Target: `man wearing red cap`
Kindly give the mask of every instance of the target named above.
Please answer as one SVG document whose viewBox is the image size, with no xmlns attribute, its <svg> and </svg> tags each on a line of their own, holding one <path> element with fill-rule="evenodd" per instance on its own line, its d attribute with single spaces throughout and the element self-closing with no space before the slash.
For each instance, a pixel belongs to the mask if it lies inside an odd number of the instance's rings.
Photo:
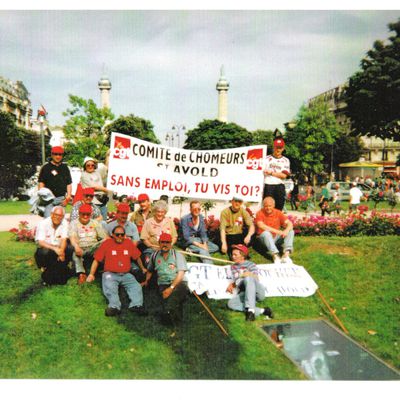
<svg viewBox="0 0 400 400">
<path fill-rule="evenodd" d="M 52 208 L 57 205 L 60 205 L 64 207 L 68 204 L 71 199 L 72 183 L 72 179 L 70 171 L 67 165 L 62 162 L 64 154 L 64 149 L 60 146 L 54 146 L 51 150 L 51 160 L 47 163 L 43 165 L 39 173 L 38 183 L 39 181 L 38 189 L 47 188 L 52 192 L 55 198 L 45 207 L 44 214 L 44 219 L 50 216 Z"/>
<path fill-rule="evenodd" d="M 285 145 L 285 141 L 281 138 L 274 139 L 274 145 L 273 154 L 266 157 L 265 162 L 264 177 L 265 175 L 263 198 L 270 196 L 274 198 L 276 203 L 275 207 L 280 210 L 283 210 L 286 194 L 283 180 L 287 179 L 290 174 L 290 160 L 282 155 Z"/>
<path fill-rule="evenodd" d="M 92 212 L 91 219 L 96 219 L 94 220 L 102 221 L 102 216 L 101 211 L 99 207 L 93 204 L 93 200 L 95 193 L 94 188 L 84 188 L 82 191 L 83 196 L 82 200 L 76 202 L 73 207 L 70 214 L 70 220 L 71 222 L 79 218 L 79 211 L 80 207 L 84 204 L 89 204 L 92 208 Z"/>
<path fill-rule="evenodd" d="M 154 271 L 157 271 L 157 281 L 162 305 L 161 318 L 161 322 L 166 325 L 171 325 L 182 321 L 183 313 L 183 305 L 188 293 L 188 289 L 183 279 L 187 266 L 185 258 L 179 253 L 172 249 L 172 236 L 168 233 L 162 232 L 159 238 L 159 250 L 152 254 L 149 262 L 144 287 L 148 284 Z"/>
<path fill-rule="evenodd" d="M 141 233 L 144 224 L 146 220 L 153 217 L 153 212 L 151 208 L 151 204 L 149 196 L 146 194 L 139 194 L 137 201 L 139 205 L 140 208 L 133 213 L 130 219 L 130 221 L 134 223 L 137 227 L 139 234 Z"/>
<path fill-rule="evenodd" d="M 264 315 L 268 318 L 273 318 L 272 310 L 269 307 L 263 308 L 256 307 L 256 301 L 262 301 L 265 297 L 265 288 L 259 281 L 258 273 L 259 274 L 257 265 L 247 259 L 248 255 L 248 248 L 242 244 L 237 244 L 232 246 L 232 259 L 234 263 L 231 267 L 233 281 L 227 288 L 227 292 L 231 293 L 236 295 L 228 301 L 228 307 L 233 310 L 238 311 L 245 312 L 245 317 L 246 321 L 254 321 L 256 316 L 260 315 Z"/>
<path fill-rule="evenodd" d="M 88 266 L 92 263 L 93 254 L 100 242 L 108 237 L 107 233 L 104 230 L 99 221 L 91 219 L 92 212 L 92 206 L 88 204 L 82 204 L 79 209 L 79 218 L 71 222 L 69 229 L 69 236 L 71 244 L 74 248 L 73 259 L 75 266 L 76 272 L 78 275 L 78 283 L 81 284 L 86 281 L 85 265 Z"/>
<path fill-rule="evenodd" d="M 133 222 L 128 221 L 128 215 L 130 212 L 130 207 L 128 203 L 119 203 L 117 207 L 116 220 L 112 221 L 107 224 L 104 224 L 107 231 L 111 237 L 112 232 L 116 226 L 122 226 L 124 229 L 126 237 L 131 240 L 136 247 L 137 247 L 140 239 L 137 227 Z M 132 261 L 132 268 L 131 272 L 135 275 L 136 279 L 141 283 L 144 279 L 144 275 L 146 271 L 141 261 L 137 264 L 136 262 Z"/>
<path fill-rule="evenodd" d="M 111 238 L 104 241 L 96 251 L 94 257 L 90 272 L 87 278 L 87 282 L 91 282 L 95 280 L 95 276 L 99 263 L 104 261 L 104 272 L 102 276 L 102 285 L 103 293 L 108 301 L 108 306 L 105 312 L 105 316 L 115 316 L 121 313 L 121 303 L 118 291 L 119 287 L 123 287 L 126 291 L 130 300 L 129 306 L 129 310 L 139 315 L 146 315 L 147 313 L 143 306 L 143 296 L 142 287 L 130 272 L 132 259 L 140 262 L 140 252 L 130 239 L 126 238 L 124 227 L 120 225 L 116 225 L 111 233 Z"/>
</svg>

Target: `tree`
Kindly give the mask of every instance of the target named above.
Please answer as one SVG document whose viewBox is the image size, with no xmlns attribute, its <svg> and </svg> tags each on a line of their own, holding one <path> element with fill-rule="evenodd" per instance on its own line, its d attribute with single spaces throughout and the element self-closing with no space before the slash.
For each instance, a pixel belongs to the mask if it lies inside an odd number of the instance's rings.
<svg viewBox="0 0 400 400">
<path fill-rule="evenodd" d="M 40 136 L 35 132 L 24 129 L 17 126 L 12 115 L 0 111 L 0 133 L 2 141 L 0 148 L 0 167 L 1 171 L 0 190 L 0 198 L 8 198 L 18 194 L 20 188 L 24 186 L 25 181 L 33 175 L 36 171 L 36 166 L 40 165 L 41 161 L 41 145 Z M 48 146 L 49 139 L 45 138 Z"/>
<path fill-rule="evenodd" d="M 252 134 L 244 128 L 232 123 L 227 123 L 216 120 L 203 120 L 196 128 L 187 132 L 187 138 L 184 147 L 185 149 L 202 150 L 227 149 L 229 148 L 242 147 L 251 145 L 252 141 Z"/>
<path fill-rule="evenodd" d="M 346 133 L 341 133 L 336 139 L 334 143 L 330 145 L 324 145 L 321 150 L 324 156 L 323 162 L 327 171 L 331 171 L 331 167 L 334 172 L 338 175 L 339 168 L 339 164 L 359 160 L 363 153 L 364 147 L 362 142 L 360 138 L 347 135 Z"/>
<path fill-rule="evenodd" d="M 110 137 L 112 132 L 116 132 L 128 135 L 139 139 L 148 141 L 154 143 L 160 144 L 159 140 L 156 136 L 153 130 L 153 126 L 151 122 L 139 117 L 132 114 L 127 115 L 129 116 L 121 116 L 113 122 L 105 127 L 104 131 L 107 136 Z"/>
<path fill-rule="evenodd" d="M 267 145 L 268 152 L 271 153 L 273 148 L 274 134 L 274 132 L 270 130 L 257 130 L 253 132 L 252 133 L 252 140 L 251 145 Z"/>
<path fill-rule="evenodd" d="M 89 156 L 100 160 L 104 160 L 107 151 L 109 147 L 109 141 L 103 129 L 105 124 L 109 121 L 113 120 L 114 116 L 109 108 L 98 108 L 94 101 L 91 99 L 86 100 L 77 96 L 69 95 L 69 100 L 72 107 L 66 110 L 62 115 L 69 117 L 64 126 L 64 134 L 69 141 L 66 145 L 66 154 L 65 159 L 71 165 L 76 165 L 81 166 L 85 157 Z"/>
<path fill-rule="evenodd" d="M 304 174 L 311 180 L 316 174 L 320 174 L 325 170 L 324 159 L 324 151 L 326 145 L 332 145 L 341 133 L 341 129 L 333 113 L 328 109 L 328 105 L 321 99 L 310 104 L 309 106 L 303 105 L 300 109 L 295 119 L 295 125 L 292 129 L 287 128 L 285 136 L 286 148 L 286 155 L 290 158 L 292 172 Z"/>
<path fill-rule="evenodd" d="M 352 134 L 357 135 L 375 136 L 384 139 L 400 140 L 400 45 L 400 18 L 397 23 L 388 24 L 389 30 L 396 34 L 389 37 L 389 42 L 376 41 L 360 64 L 362 70 L 357 72 L 350 78 L 345 100 L 348 106 L 347 112 L 352 122 Z"/>
</svg>

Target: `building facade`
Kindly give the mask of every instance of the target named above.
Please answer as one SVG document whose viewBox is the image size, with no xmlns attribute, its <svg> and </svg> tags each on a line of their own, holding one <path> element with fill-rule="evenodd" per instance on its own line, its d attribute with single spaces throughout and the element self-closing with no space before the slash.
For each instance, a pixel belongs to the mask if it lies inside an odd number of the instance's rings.
<svg viewBox="0 0 400 400">
<path fill-rule="evenodd" d="M 400 173 L 399 169 L 396 165 L 397 158 L 400 153 L 400 143 L 392 140 L 384 140 L 376 137 L 360 136 L 361 140 L 364 146 L 364 152 L 362 158 L 367 161 L 382 165 L 384 173 Z M 334 114 L 339 124 L 343 127 L 345 132 L 348 133 L 351 131 L 351 121 L 347 114 L 347 105 L 344 99 L 346 90 L 348 83 L 343 84 L 336 87 L 314 97 L 308 101 L 308 105 L 310 105 L 314 102 L 321 99 L 328 104 L 329 108 Z"/>
<path fill-rule="evenodd" d="M 29 98 L 29 92 L 21 81 L 12 82 L 12 81 L 0 76 L 0 110 L 12 114 L 15 118 L 17 125 L 27 129 L 31 129 L 31 123 L 32 111 L 31 102 Z"/>
</svg>

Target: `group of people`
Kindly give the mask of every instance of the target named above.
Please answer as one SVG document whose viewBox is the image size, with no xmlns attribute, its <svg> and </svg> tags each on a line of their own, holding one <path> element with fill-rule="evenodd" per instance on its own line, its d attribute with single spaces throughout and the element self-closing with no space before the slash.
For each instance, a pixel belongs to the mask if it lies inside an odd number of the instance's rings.
<svg viewBox="0 0 400 400">
<path fill-rule="evenodd" d="M 102 203 L 97 195 L 107 191 L 103 183 L 90 171 L 83 178 L 82 200 L 74 204 L 68 222 L 65 216 L 65 207 L 71 199 L 71 181 L 68 169 L 62 162 L 64 152 L 61 146 L 52 147 L 51 160 L 42 167 L 39 176 L 39 188 L 46 187 L 54 193 L 54 200 L 46 209 L 45 217 L 39 224 L 36 231 L 37 249 L 35 255 L 36 264 L 42 269 L 42 280 L 48 284 L 65 284 L 70 277 L 75 275 L 79 284 L 92 283 L 98 276 L 101 268 L 102 289 L 108 303 L 105 316 L 115 316 L 121 313 L 121 302 L 118 289 L 123 286 L 129 298 L 129 310 L 139 315 L 148 315 L 144 304 L 143 287 L 157 287 L 161 302 L 161 322 L 170 325 L 182 320 L 183 304 L 188 294 L 184 276 L 187 266 L 185 257 L 174 245 L 199 256 L 201 262 L 213 264 L 211 254 L 220 251 L 228 254 L 233 261 L 232 274 L 234 281 L 226 290 L 236 295 L 227 303 L 231 309 L 245 312 L 246 320 L 251 321 L 261 314 L 272 317 L 272 311 L 268 308 L 256 308 L 256 301 L 264 298 L 265 292 L 258 280 L 258 270 L 256 265 L 247 259 L 250 245 L 256 243 L 264 250 L 270 253 L 275 263 L 291 263 L 294 234 L 293 227 L 289 219 L 276 205 L 276 201 L 270 194 L 277 195 L 279 204 L 281 193 L 279 180 L 289 173 L 289 164 L 278 162 L 279 157 L 271 159 L 265 170 L 266 184 L 263 206 L 253 218 L 243 206 L 243 198 L 233 197 L 230 206 L 223 210 L 220 217 L 220 244 L 209 241 L 204 217 L 201 213 L 201 203 L 197 200 L 191 201 L 189 214 L 181 218 L 178 230 L 172 218 L 168 217 L 168 203 L 162 199 L 152 203 L 147 193 L 139 194 L 137 201 L 140 207 L 132 213 L 129 204 L 120 201 L 117 206 L 116 219 L 108 222 L 103 216 Z M 87 158 L 84 163 L 85 171 L 97 168 L 95 159 Z M 284 143 L 281 139 L 275 146 L 281 154 Z M 281 256 L 279 250 L 279 243 L 283 246 Z"/>
</svg>

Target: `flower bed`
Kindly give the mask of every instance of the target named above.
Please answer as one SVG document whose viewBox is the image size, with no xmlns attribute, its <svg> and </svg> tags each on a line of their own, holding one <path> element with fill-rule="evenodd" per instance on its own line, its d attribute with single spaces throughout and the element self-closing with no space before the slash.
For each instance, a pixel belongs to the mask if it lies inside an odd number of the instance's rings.
<svg viewBox="0 0 400 400">
<path fill-rule="evenodd" d="M 16 241 L 34 241 L 35 239 L 35 234 L 36 228 L 31 229 L 28 224 L 28 221 L 20 221 L 19 224 L 18 228 L 13 228 L 8 231 L 12 233 L 13 233 Z"/>
<path fill-rule="evenodd" d="M 343 217 L 334 217 L 310 216 L 299 218 L 292 215 L 288 216 L 294 227 L 295 234 L 301 236 L 360 236 L 364 235 L 369 236 L 400 235 L 400 214 L 388 214 L 372 211 L 371 215 L 367 217 L 364 213 Z"/>
</svg>

